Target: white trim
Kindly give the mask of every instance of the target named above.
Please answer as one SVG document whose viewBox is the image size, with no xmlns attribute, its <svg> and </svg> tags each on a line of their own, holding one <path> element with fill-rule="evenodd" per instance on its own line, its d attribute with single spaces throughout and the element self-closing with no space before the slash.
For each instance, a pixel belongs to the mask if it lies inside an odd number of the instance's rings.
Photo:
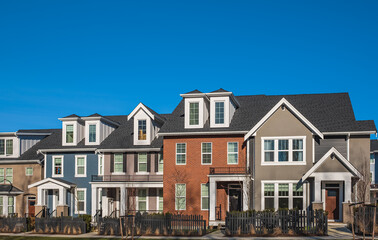
<svg viewBox="0 0 378 240">
<path fill-rule="evenodd" d="M 119 123 L 113 121 L 105 117 L 101 116 L 95 116 L 91 117 L 81 117 L 82 120 L 86 121 L 91 120 L 89 121 L 95 120 L 99 120 L 99 121 L 107 123 L 114 126 L 119 126 Z"/>
<path fill-rule="evenodd" d="M 9 137 L 1 137 L 0 140 L 3 140 L 4 142 L 4 154 L 0 155 L 0 158 L 15 158 L 19 157 L 20 153 L 20 139 L 19 139 L 16 137 L 11 136 Z M 7 147 L 7 143 L 8 141 L 12 141 L 12 154 L 8 154 Z M 3 162 L 2 160 L 1 162 Z"/>
<path fill-rule="evenodd" d="M 149 117 L 153 120 L 155 120 L 155 117 L 157 121 L 158 120 L 162 121 L 162 119 L 158 116 L 155 115 L 148 110 L 143 103 L 139 103 L 135 109 L 129 114 L 127 119 L 129 120 L 141 109 L 146 112 L 146 115 L 147 113 Z"/>
<path fill-rule="evenodd" d="M 211 97 L 210 100 L 210 126 L 211 128 L 222 127 L 229 127 L 230 119 L 230 101 L 229 97 Z M 223 103 L 223 123 L 215 123 L 216 103 L 218 103 L 221 102 Z"/>
<path fill-rule="evenodd" d="M 112 156 L 114 157 L 113 160 L 114 160 L 113 163 L 113 172 L 110 174 L 115 175 L 124 175 L 127 173 L 123 171 L 124 167 L 124 154 L 121 153 L 117 153 Z M 115 168 L 116 164 L 116 155 L 121 155 L 122 157 L 122 170 L 120 171 L 116 171 L 116 166 Z M 120 162 L 117 162 L 117 164 L 120 164 Z"/>
<path fill-rule="evenodd" d="M 86 214 L 87 212 L 87 189 L 85 188 L 76 188 L 75 191 L 75 205 L 74 210 L 75 208 L 75 214 Z M 78 211 L 78 201 L 79 203 L 77 196 L 77 191 L 84 191 L 84 210 L 82 211 Z"/>
<path fill-rule="evenodd" d="M 212 165 L 212 159 L 213 153 L 212 155 L 213 149 L 212 142 L 201 142 L 201 165 Z M 204 153 L 206 154 L 210 154 L 210 163 L 204 163 L 203 160 L 203 144 L 205 143 L 210 143 L 211 148 L 211 152 L 209 153 Z"/>
<path fill-rule="evenodd" d="M 200 200 L 201 198 L 200 202 L 201 206 L 200 205 L 201 211 L 209 211 L 209 208 L 207 209 L 203 209 L 202 206 L 203 206 L 202 203 L 202 198 L 205 197 L 206 199 L 206 197 L 208 198 L 208 202 L 210 205 L 210 195 L 209 197 L 210 192 L 211 191 L 209 191 L 207 196 L 202 196 L 202 185 L 206 185 L 208 186 L 208 190 L 210 189 L 209 187 L 209 183 L 200 183 Z M 207 206 L 209 207 L 211 206 Z"/>
<path fill-rule="evenodd" d="M 139 211 L 140 211 L 139 208 L 139 191 L 142 190 L 146 190 L 146 210 L 144 211 L 149 211 L 149 188 L 139 188 L 137 189 L 136 200 L 136 210 Z"/>
<path fill-rule="evenodd" d="M 315 163 L 315 136 L 313 136 L 312 139 L 312 163 Z"/>
<path fill-rule="evenodd" d="M 161 136 L 188 136 L 207 135 L 240 135 L 245 134 L 249 131 L 210 131 L 206 132 L 178 132 L 164 133 L 160 133 L 156 134 L 160 137 Z"/>
<path fill-rule="evenodd" d="M 370 134 L 374 134 L 377 132 L 375 131 L 352 131 L 348 132 L 323 132 L 324 135 L 359 135 Z"/>
<path fill-rule="evenodd" d="M 341 154 L 336 148 L 332 147 L 314 166 L 310 169 L 308 171 L 306 174 L 304 174 L 301 180 L 302 181 L 306 180 L 309 176 L 315 172 L 323 163 L 331 154 L 335 154 L 338 160 L 342 163 L 356 176 L 357 176 L 362 179 L 363 177 L 359 171 L 346 159 L 341 155 Z"/>
<path fill-rule="evenodd" d="M 1 159 L 0 164 L 16 163 L 35 163 L 40 164 L 41 161 L 39 160 L 2 160 Z"/>
<path fill-rule="evenodd" d="M 47 152 L 45 153 L 50 152 L 91 152 L 96 150 L 96 148 L 64 148 L 60 149 L 39 149 L 38 152 L 40 153 Z"/>
<path fill-rule="evenodd" d="M 98 154 L 98 175 L 103 176 L 104 174 L 104 155 L 102 154 Z M 102 174 L 100 170 L 100 169 L 100 165 L 102 168 Z"/>
<path fill-rule="evenodd" d="M 204 124 L 204 110 L 205 112 L 204 105 L 204 99 L 202 98 L 186 98 L 185 101 L 185 115 L 184 113 L 185 128 L 203 128 Z M 197 103 L 198 105 L 198 124 L 190 124 L 190 104 L 192 103 Z"/>
<path fill-rule="evenodd" d="M 102 188 L 115 188 L 119 187 L 132 188 L 163 188 L 163 182 L 89 182 L 91 185 Z"/>
<path fill-rule="evenodd" d="M 52 156 L 52 177 L 64 177 L 64 156 L 62 155 L 55 155 L 57 156 Z M 55 159 L 57 158 L 61 158 L 62 163 L 61 170 L 61 174 L 59 175 L 55 174 Z"/>
<path fill-rule="evenodd" d="M 156 209 L 158 212 L 163 212 L 164 208 L 164 195 L 162 198 L 163 204 L 163 208 L 161 211 L 159 208 L 160 198 L 159 193 L 160 195 L 160 191 L 164 191 L 163 188 L 158 188 L 156 189 L 157 195 L 156 200 L 157 204 Z"/>
<path fill-rule="evenodd" d="M 87 156 L 85 155 L 75 155 L 75 177 L 87 177 Z M 78 168 L 77 162 L 78 158 L 84 158 L 84 174 L 78 174 L 77 171 L 77 166 Z"/>
<path fill-rule="evenodd" d="M 292 105 L 284 98 L 282 98 L 263 118 L 245 135 L 244 140 L 248 139 L 251 135 L 252 135 L 269 119 L 275 112 L 278 109 L 283 105 L 284 105 L 293 112 L 295 116 L 296 116 L 301 120 L 315 133 L 323 139 L 324 137 L 322 133 L 309 121 Z"/>
<path fill-rule="evenodd" d="M 238 165 L 239 161 L 239 142 L 227 142 L 227 165 Z M 229 152 L 228 145 L 230 143 L 236 143 L 237 145 L 237 152 Z M 237 162 L 235 163 L 230 163 L 229 160 L 229 154 L 234 154 L 236 153 L 237 155 Z"/>
<path fill-rule="evenodd" d="M 25 176 L 33 176 L 34 171 L 33 167 L 25 167 Z M 27 173 L 27 169 L 30 168 L 32 169 L 32 173 L 30 174 Z"/>
<path fill-rule="evenodd" d="M 18 136 L 47 136 L 52 134 L 50 133 L 46 133 L 48 132 L 44 133 L 36 133 L 20 132 L 16 132 L 15 135 Z"/>
<path fill-rule="evenodd" d="M 346 158 L 349 162 L 350 160 L 350 135 L 348 135 L 347 138 L 347 158 Z"/>
<path fill-rule="evenodd" d="M 78 122 L 76 121 L 65 121 L 64 123 L 63 121 L 62 136 L 62 146 L 73 146 L 77 145 L 77 143 L 78 135 L 77 137 L 78 131 Z M 66 135 L 67 135 L 66 131 L 67 125 L 72 125 L 73 127 L 73 142 L 71 143 L 67 143 Z"/>
<path fill-rule="evenodd" d="M 99 120 L 97 121 L 85 121 L 85 145 L 99 145 L 100 143 L 100 122 Z M 95 125 L 96 132 L 95 133 L 95 142 L 89 142 L 89 137 L 90 131 L 89 133 L 89 128 L 91 125 Z"/>
<path fill-rule="evenodd" d="M 307 164 L 306 153 L 306 136 L 280 136 L 278 137 L 261 137 L 261 164 L 262 166 L 273 165 L 275 166 L 280 165 L 305 165 Z M 278 141 L 280 140 L 289 140 L 288 143 L 288 161 L 286 162 L 282 162 L 278 161 L 279 156 L 278 152 L 280 151 L 278 148 Z M 293 161 L 293 152 L 296 150 L 293 150 L 293 141 L 291 140 L 296 140 L 298 139 L 303 141 L 303 150 L 302 148 L 303 156 L 303 161 Z M 265 156 L 264 141 L 267 140 L 274 140 L 274 161 L 272 162 L 265 162 Z M 271 151 L 273 150 L 268 150 Z"/>
<path fill-rule="evenodd" d="M 51 178 L 46 178 L 44 179 L 39 181 L 31 184 L 29 185 L 28 186 L 29 189 L 35 187 L 39 187 L 37 186 L 43 185 L 49 182 L 51 182 L 57 185 L 64 187 L 68 189 L 76 185 L 72 184 L 74 185 L 71 185 L 67 184 L 55 179 Z"/>
<path fill-rule="evenodd" d="M 148 169 L 148 153 L 137 153 L 137 170 L 136 174 L 139 175 L 147 175 L 149 174 Z M 139 158 L 140 154 L 146 154 L 146 171 L 140 171 L 139 167 L 140 161 L 139 163 L 140 159 Z"/>
<path fill-rule="evenodd" d="M 375 155 L 376 154 L 372 153 L 370 153 L 369 158 L 370 165 L 371 164 L 375 164 Z M 371 160 L 371 154 L 373 155 L 373 160 L 374 160 L 372 163 Z"/>
<path fill-rule="evenodd" d="M 266 209 L 265 208 L 264 183 L 270 184 L 274 184 L 274 196 L 267 196 L 270 198 L 274 198 L 274 204 L 275 210 L 278 210 L 279 206 L 279 200 L 278 185 L 281 183 L 285 184 L 289 184 L 289 195 L 284 197 L 288 197 L 288 208 L 291 209 L 293 208 L 293 198 L 298 197 L 296 198 L 300 198 L 300 196 L 293 196 L 293 184 L 299 184 L 298 180 L 262 180 L 261 183 L 261 210 L 262 210 Z M 303 183 L 302 185 L 303 189 L 303 196 L 302 194 L 303 202 L 303 207 L 302 205 L 303 210 L 305 210 L 307 206 L 306 207 L 307 199 L 307 193 L 306 195 L 307 189 L 307 185 Z"/>
<path fill-rule="evenodd" d="M 176 161 L 175 160 L 176 165 L 186 165 L 187 159 L 187 143 L 176 143 L 175 154 L 175 159 Z M 180 144 L 185 144 L 185 153 L 177 153 L 177 145 Z M 184 155 L 185 157 L 185 163 L 177 163 L 177 154 Z"/>
</svg>

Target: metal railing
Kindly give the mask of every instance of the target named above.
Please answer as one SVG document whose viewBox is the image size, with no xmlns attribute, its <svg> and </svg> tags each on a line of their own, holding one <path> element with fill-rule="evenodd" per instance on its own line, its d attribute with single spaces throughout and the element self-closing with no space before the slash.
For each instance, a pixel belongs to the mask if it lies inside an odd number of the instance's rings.
<svg viewBox="0 0 378 240">
<path fill-rule="evenodd" d="M 210 170 L 210 175 L 231 174 L 250 174 L 250 169 L 246 167 L 211 167 Z"/>
<path fill-rule="evenodd" d="M 116 182 L 114 181 L 121 182 L 162 182 L 163 180 L 163 175 L 153 175 L 148 174 L 144 175 L 92 175 L 91 179 L 93 183 L 94 182 Z"/>
<path fill-rule="evenodd" d="M 219 207 L 215 207 L 216 219 L 217 220 L 221 220 L 222 216 L 222 210 L 221 205 L 220 203 Z"/>
</svg>

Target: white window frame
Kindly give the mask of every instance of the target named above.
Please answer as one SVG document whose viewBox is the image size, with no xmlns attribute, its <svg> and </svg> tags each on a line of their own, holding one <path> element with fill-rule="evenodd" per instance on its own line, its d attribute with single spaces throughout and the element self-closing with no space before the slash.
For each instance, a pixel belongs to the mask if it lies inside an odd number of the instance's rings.
<svg viewBox="0 0 378 240">
<path fill-rule="evenodd" d="M 200 186 L 201 195 L 200 193 L 201 197 L 201 203 L 200 203 L 201 205 L 201 210 L 204 211 L 208 211 L 210 207 L 210 198 L 209 196 L 210 192 L 209 183 L 201 183 Z M 202 185 L 207 185 L 208 187 L 209 192 L 207 196 L 203 196 L 202 193 Z M 209 203 L 209 208 L 207 209 L 202 208 L 203 207 L 202 202 L 203 202 L 203 198 L 207 198 Z"/>
<path fill-rule="evenodd" d="M 211 128 L 224 127 L 229 127 L 231 116 L 232 118 L 232 114 L 231 110 L 232 108 L 230 98 L 229 96 L 225 97 L 210 97 L 210 126 Z M 216 102 L 224 102 L 224 123 L 222 124 L 218 123 L 215 123 L 215 108 Z"/>
<path fill-rule="evenodd" d="M 239 142 L 227 142 L 227 165 L 238 165 L 239 163 Z M 237 145 L 237 152 L 229 152 L 229 151 L 228 147 L 229 143 L 236 143 Z M 237 155 L 237 162 L 235 163 L 230 163 L 229 160 L 229 154 L 234 154 L 236 153 Z"/>
<path fill-rule="evenodd" d="M 185 101 L 185 128 L 203 128 L 204 122 L 204 99 L 202 98 L 186 98 Z M 191 125 L 190 122 L 190 103 L 198 103 L 199 105 L 199 120 L 197 125 Z"/>
<path fill-rule="evenodd" d="M 160 196 L 159 196 L 161 191 L 164 192 L 163 188 L 157 188 L 157 198 L 156 202 L 157 200 L 157 205 L 156 210 L 159 212 L 163 212 L 164 208 L 164 196 L 160 198 Z M 163 203 L 163 209 L 161 210 L 159 209 L 160 201 L 160 199 Z"/>
<path fill-rule="evenodd" d="M 124 165 L 123 167 L 124 161 L 124 154 L 122 153 L 114 153 L 113 169 L 113 173 L 111 174 L 116 175 L 124 175 L 127 173 L 123 172 Z M 122 155 L 122 171 L 118 172 L 116 172 L 116 161 L 115 156 L 118 155 Z M 119 164 L 118 162 L 117 164 Z"/>
<path fill-rule="evenodd" d="M 201 165 L 212 165 L 212 155 L 213 149 L 212 142 L 201 142 Z M 211 152 L 209 153 L 204 153 L 203 150 L 203 144 L 210 144 L 211 148 Z M 204 163 L 203 160 L 203 154 L 209 154 L 210 156 L 210 163 Z"/>
<path fill-rule="evenodd" d="M 85 121 L 85 145 L 99 145 L 100 143 L 100 121 Z M 96 127 L 96 137 L 95 142 L 89 142 L 89 126 L 91 125 L 95 125 Z"/>
<path fill-rule="evenodd" d="M 146 190 L 146 210 L 144 211 L 148 212 L 149 210 L 149 188 L 139 188 L 137 189 L 136 200 L 136 207 L 137 211 L 141 211 L 139 209 L 139 191 L 142 190 Z"/>
<path fill-rule="evenodd" d="M 137 153 L 137 170 L 138 168 L 137 174 L 148 174 L 148 153 L 146 152 L 140 152 L 142 153 Z M 146 156 L 146 171 L 140 171 L 139 167 L 140 161 L 139 163 L 139 158 L 140 154 L 145 154 Z"/>
<path fill-rule="evenodd" d="M 187 194 L 186 188 L 186 184 L 184 183 L 176 183 L 175 186 L 175 210 L 178 211 L 185 211 L 186 209 L 187 199 L 186 192 Z M 176 194 L 177 190 L 177 185 L 185 185 L 185 205 L 184 209 L 177 209 L 177 198 Z M 182 195 L 181 198 L 183 198 Z"/>
<path fill-rule="evenodd" d="M 187 143 L 176 143 L 175 154 L 176 161 L 176 165 L 186 165 L 187 161 Z M 178 144 L 185 144 L 185 153 L 177 153 L 177 148 Z M 185 157 L 185 163 L 179 163 L 177 162 L 177 158 L 178 154 L 180 155 L 184 155 Z"/>
<path fill-rule="evenodd" d="M 52 156 L 52 177 L 64 177 L 64 156 L 62 155 L 58 155 L 60 156 Z M 57 158 L 61 158 L 62 162 L 62 171 L 60 175 L 56 174 L 55 173 L 55 159 Z"/>
<path fill-rule="evenodd" d="M 85 155 L 75 155 L 75 177 L 87 177 L 87 156 Z M 78 158 L 84 158 L 84 174 L 78 174 L 77 170 L 78 164 L 77 166 L 78 160 Z"/>
<path fill-rule="evenodd" d="M 104 156 L 103 154 L 99 154 L 98 157 L 98 174 L 99 176 L 103 176 L 104 174 Z M 102 167 L 102 172 L 101 170 Z"/>
<path fill-rule="evenodd" d="M 264 180 L 262 181 L 261 182 L 261 209 L 265 211 L 265 203 L 264 188 L 264 184 L 274 184 L 274 206 L 275 210 L 278 210 L 279 202 L 278 189 L 279 189 L 278 185 L 281 184 L 289 184 L 289 197 L 288 195 L 289 201 L 289 206 L 288 210 L 293 208 L 293 198 L 299 198 L 299 196 L 293 196 L 293 184 L 297 184 L 299 180 Z M 308 185 L 304 184 L 302 185 L 303 189 L 303 210 L 307 209 L 306 208 L 307 196 L 307 186 Z M 271 196 L 268 197 L 272 198 Z"/>
<path fill-rule="evenodd" d="M 76 188 L 75 191 L 75 214 L 85 214 L 87 213 L 86 208 L 87 210 L 87 189 L 85 188 Z M 80 191 L 84 191 L 84 210 L 82 211 L 78 211 L 78 197 L 77 192 Z"/>
<path fill-rule="evenodd" d="M 13 206 L 13 213 L 16 213 L 16 197 L 14 196 L 7 196 L 6 199 L 7 203 L 6 201 L 7 208 L 6 206 L 7 215 L 8 215 L 10 214 L 9 209 L 9 207 Z M 9 205 L 9 198 L 13 198 L 13 205 Z"/>
<path fill-rule="evenodd" d="M 157 153 L 158 155 L 158 172 L 157 170 L 156 174 L 163 174 L 164 170 L 164 164 L 163 153 Z M 162 161 L 163 169 L 162 171 L 159 171 L 160 163 L 160 161 Z"/>
<path fill-rule="evenodd" d="M 0 138 L 2 140 L 4 140 L 4 154 L 0 155 L 0 156 L 5 157 L 11 157 L 15 156 L 20 153 L 16 153 L 17 149 L 17 147 L 18 143 L 17 138 L 12 137 L 8 137 L 6 138 Z M 7 150 L 7 141 L 11 141 L 10 140 L 12 141 L 12 146 L 13 146 L 12 150 L 12 154 L 9 154 Z"/>
<path fill-rule="evenodd" d="M 306 153 L 307 153 L 306 148 L 306 136 L 281 136 L 279 137 L 261 137 L 261 165 L 305 165 L 307 164 Z M 289 141 L 288 160 L 287 162 L 279 162 L 278 159 L 278 141 L 280 140 L 287 140 Z M 293 161 L 293 152 L 297 150 L 293 150 L 293 140 L 297 140 L 298 139 L 303 140 L 303 161 Z M 272 162 L 265 162 L 265 155 L 264 144 L 265 140 L 274 140 L 274 161 Z"/>
<path fill-rule="evenodd" d="M 145 141 L 147 140 L 147 135 L 148 135 L 147 128 L 147 123 L 148 123 L 147 119 L 138 119 L 137 122 L 137 126 L 138 124 L 137 129 L 137 135 L 138 135 L 137 137 L 138 141 Z M 140 121 L 144 121 L 145 123 L 146 133 L 145 139 L 139 139 L 139 123 Z"/>
<path fill-rule="evenodd" d="M 65 146 L 72 146 L 77 145 L 77 140 L 78 128 L 77 124 L 79 124 L 75 121 L 65 121 L 64 123 L 63 121 L 62 138 L 62 145 Z M 71 143 L 67 143 L 66 140 L 66 126 L 69 125 L 73 125 L 73 142 Z"/>
<path fill-rule="evenodd" d="M 25 167 L 25 176 L 33 176 L 33 171 L 34 173 L 33 168 L 33 167 Z M 28 174 L 28 169 L 31 169 L 31 174 Z"/>
</svg>

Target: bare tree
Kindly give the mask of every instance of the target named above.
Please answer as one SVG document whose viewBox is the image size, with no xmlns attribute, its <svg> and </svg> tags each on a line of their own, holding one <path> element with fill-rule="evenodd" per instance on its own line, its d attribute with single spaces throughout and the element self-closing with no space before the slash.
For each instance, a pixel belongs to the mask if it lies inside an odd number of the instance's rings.
<svg viewBox="0 0 378 240">
<path fill-rule="evenodd" d="M 370 166 L 367 164 L 363 164 L 359 170 L 362 175 L 362 178 L 356 183 L 357 185 L 357 190 L 356 194 L 357 198 L 357 202 L 362 202 L 366 203 L 370 201 L 370 186 L 371 182 L 370 175 Z"/>
<path fill-rule="evenodd" d="M 173 202 L 174 201 L 176 205 L 176 194 L 179 196 L 186 196 L 186 188 L 184 188 L 180 187 L 176 189 L 176 184 L 181 184 L 179 183 L 185 184 L 187 181 L 187 175 L 185 171 L 181 171 L 176 168 L 175 167 L 174 172 L 168 177 L 172 180 L 171 181 L 175 183 L 175 190 Z M 180 199 L 179 199 L 178 203 L 179 205 L 186 204 L 186 197 L 184 202 L 184 198 Z"/>
</svg>

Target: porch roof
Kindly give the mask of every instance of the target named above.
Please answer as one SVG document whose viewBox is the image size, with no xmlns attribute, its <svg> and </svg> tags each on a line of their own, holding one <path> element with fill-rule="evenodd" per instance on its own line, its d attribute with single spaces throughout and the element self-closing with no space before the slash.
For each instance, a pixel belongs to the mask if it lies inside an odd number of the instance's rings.
<svg viewBox="0 0 378 240">
<path fill-rule="evenodd" d="M 62 186 L 66 188 L 70 188 L 76 186 L 76 184 L 70 182 L 62 179 L 56 178 L 47 178 L 29 185 L 28 188 L 38 187 L 39 186 L 49 183 L 58 184 L 56 185 Z"/>
<path fill-rule="evenodd" d="M 0 194 L 2 195 L 6 194 L 4 195 L 18 195 L 23 193 L 23 191 L 9 184 L 1 184 L 0 187 Z"/>
</svg>

